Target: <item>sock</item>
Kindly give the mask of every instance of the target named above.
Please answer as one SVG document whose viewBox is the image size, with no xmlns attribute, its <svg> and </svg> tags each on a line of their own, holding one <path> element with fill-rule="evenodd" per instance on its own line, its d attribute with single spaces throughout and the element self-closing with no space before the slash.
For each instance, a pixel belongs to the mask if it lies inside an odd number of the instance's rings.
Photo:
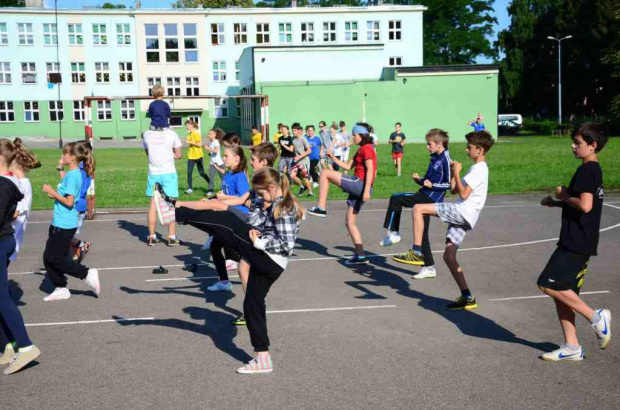
<svg viewBox="0 0 620 410">
<path fill-rule="evenodd" d="M 326 211 L 326 209 L 317 205 L 317 208 L 322 211 Z"/>
<path fill-rule="evenodd" d="M 394 231 L 388 230 L 388 236 L 400 236 L 398 231 Z"/>
<path fill-rule="evenodd" d="M 576 352 L 579 348 L 579 346 L 574 346 L 570 344 L 566 343 L 565 342 L 564 347 L 573 352 Z"/>
<path fill-rule="evenodd" d="M 26 352 L 30 351 L 33 347 L 33 345 L 30 345 L 30 346 L 18 349 L 20 353 L 22 352 Z"/>
<path fill-rule="evenodd" d="M 176 239 L 176 235 L 171 235 L 173 236 L 169 236 L 168 238 L 174 240 Z"/>
<path fill-rule="evenodd" d="M 461 291 L 462 296 L 469 301 L 471 301 L 473 299 L 473 295 L 471 293 L 469 289 L 466 289 Z"/>
<path fill-rule="evenodd" d="M 355 244 L 355 254 L 359 256 L 365 257 L 365 253 L 363 248 L 363 244 Z"/>
<path fill-rule="evenodd" d="M 413 252 L 417 255 L 422 255 L 421 246 L 422 245 L 415 245 L 415 243 L 412 247 Z"/>
<path fill-rule="evenodd" d="M 591 320 L 590 321 L 591 324 L 598 324 L 596 323 L 600 322 L 601 318 L 600 313 L 599 315 L 598 311 L 595 311 L 595 313 Z"/>
</svg>

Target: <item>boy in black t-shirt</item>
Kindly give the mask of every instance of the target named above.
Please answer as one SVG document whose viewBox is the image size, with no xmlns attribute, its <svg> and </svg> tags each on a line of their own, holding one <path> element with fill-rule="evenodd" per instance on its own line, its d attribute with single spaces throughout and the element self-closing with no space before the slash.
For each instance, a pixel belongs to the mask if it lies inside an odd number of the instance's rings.
<svg viewBox="0 0 620 410">
<path fill-rule="evenodd" d="M 287 174 L 290 170 L 293 165 L 295 154 L 295 150 L 293 142 L 293 137 L 289 135 L 290 131 L 288 125 L 282 125 L 281 130 L 283 134 L 279 139 L 278 142 L 281 152 L 281 156 L 278 168 L 279 172 Z"/>
<path fill-rule="evenodd" d="M 543 206 L 562 208 L 562 224 L 558 246 L 540 276 L 537 283 L 540 289 L 554 299 L 558 315 L 563 329 L 565 342 L 556 350 L 543 354 L 541 359 L 551 361 L 577 361 L 583 359 L 584 353 L 578 341 L 575 325 L 575 311 L 589 320 L 598 338 L 601 349 L 606 349 L 611 337 L 610 325 L 611 313 L 606 309 L 592 310 L 579 296 L 579 291 L 584 282 L 590 257 L 597 255 L 597 249 L 604 194 L 603 187 L 603 174 L 596 154 L 604 148 L 608 138 L 601 125 L 593 123 L 584 123 L 572 132 L 572 150 L 576 158 L 581 159 L 582 163 L 573 176 L 568 187 L 562 186 L 556 189 L 555 200 L 549 196 L 540 201 Z"/>
</svg>

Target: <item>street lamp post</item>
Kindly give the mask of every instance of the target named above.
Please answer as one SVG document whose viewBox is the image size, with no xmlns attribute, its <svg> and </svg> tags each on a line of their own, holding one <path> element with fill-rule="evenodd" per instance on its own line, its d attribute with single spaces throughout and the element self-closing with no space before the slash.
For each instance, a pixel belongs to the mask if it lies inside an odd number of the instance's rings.
<svg viewBox="0 0 620 410">
<path fill-rule="evenodd" d="M 562 38 L 557 38 L 550 36 L 546 37 L 550 40 L 557 41 L 558 45 L 558 125 L 561 125 L 562 121 L 562 98 L 561 75 L 561 42 L 568 39 L 572 38 L 572 34 Z"/>
</svg>

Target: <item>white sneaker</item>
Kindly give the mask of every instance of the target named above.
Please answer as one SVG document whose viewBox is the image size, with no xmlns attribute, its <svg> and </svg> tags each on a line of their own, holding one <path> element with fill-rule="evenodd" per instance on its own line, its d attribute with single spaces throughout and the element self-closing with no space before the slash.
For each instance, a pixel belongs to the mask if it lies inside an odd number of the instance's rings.
<svg viewBox="0 0 620 410">
<path fill-rule="evenodd" d="M 599 340 L 599 344 L 601 349 L 605 349 L 609 343 L 611 336 L 610 324 L 611 320 L 611 312 L 607 309 L 600 309 L 596 312 L 601 316 L 601 320 L 596 324 L 591 325 L 593 329 L 594 329 Z"/>
<path fill-rule="evenodd" d="M 226 260 L 226 270 L 229 271 L 236 271 L 238 268 L 238 263 L 232 260 Z"/>
<path fill-rule="evenodd" d="M 201 248 L 201 250 L 209 250 L 212 242 L 213 238 L 212 236 L 209 236 L 205 243 Z"/>
<path fill-rule="evenodd" d="M 184 192 L 185 194 L 190 195 L 194 192 L 193 191 L 192 189 L 186 189 Z"/>
<path fill-rule="evenodd" d="M 313 189 L 314 188 L 318 188 L 319 187 L 319 183 L 315 182 L 312 184 Z"/>
<path fill-rule="evenodd" d="M 227 282 L 219 281 L 214 284 L 208 287 L 207 290 L 210 291 L 214 292 L 221 291 L 232 291 L 232 286 L 231 282 Z"/>
<path fill-rule="evenodd" d="M 99 279 L 98 270 L 96 269 L 88 269 L 88 274 L 84 281 L 92 288 L 97 296 L 101 295 L 100 294 L 101 288 Z"/>
<path fill-rule="evenodd" d="M 436 276 L 436 270 L 434 266 L 423 266 L 420 271 L 416 274 L 412 276 L 412 278 L 417 280 L 424 279 L 434 279 Z"/>
<path fill-rule="evenodd" d="M 561 345 L 560 348 L 555 350 L 551 352 L 545 353 L 541 356 L 541 359 L 547 361 L 581 361 L 584 357 L 584 353 L 581 346 L 575 351 L 568 349 L 565 345 Z"/>
<path fill-rule="evenodd" d="M 47 301 L 65 300 L 70 298 L 71 296 L 70 291 L 66 288 L 55 288 L 55 290 L 49 295 L 42 300 Z"/>
<path fill-rule="evenodd" d="M 398 232 L 389 231 L 387 236 L 378 244 L 381 246 L 390 246 L 398 243 L 402 240 Z"/>
</svg>

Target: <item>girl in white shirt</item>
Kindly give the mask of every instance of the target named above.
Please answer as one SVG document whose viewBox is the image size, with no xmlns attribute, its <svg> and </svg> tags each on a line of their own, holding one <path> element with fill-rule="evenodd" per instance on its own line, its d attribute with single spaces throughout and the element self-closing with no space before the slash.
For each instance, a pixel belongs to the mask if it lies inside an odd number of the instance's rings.
<svg viewBox="0 0 620 410">
<path fill-rule="evenodd" d="M 337 159 L 342 159 L 343 151 L 343 143 L 345 143 L 344 139 L 343 139 L 342 135 L 337 132 L 338 128 L 335 123 L 330 126 L 331 140 L 331 144 L 333 148 L 333 154 Z M 329 161 L 329 165 L 333 170 L 338 171 L 340 167 L 334 162 Z"/>
<path fill-rule="evenodd" d="M 213 196 L 213 193 L 215 185 L 215 177 L 217 173 L 222 180 L 222 176 L 216 166 L 223 167 L 223 161 L 221 156 L 220 141 L 224 133 L 221 129 L 217 128 L 215 129 L 211 129 L 208 134 L 209 144 L 204 146 L 205 150 L 210 154 L 209 176 L 210 180 L 205 196 L 209 197 Z"/>
</svg>

